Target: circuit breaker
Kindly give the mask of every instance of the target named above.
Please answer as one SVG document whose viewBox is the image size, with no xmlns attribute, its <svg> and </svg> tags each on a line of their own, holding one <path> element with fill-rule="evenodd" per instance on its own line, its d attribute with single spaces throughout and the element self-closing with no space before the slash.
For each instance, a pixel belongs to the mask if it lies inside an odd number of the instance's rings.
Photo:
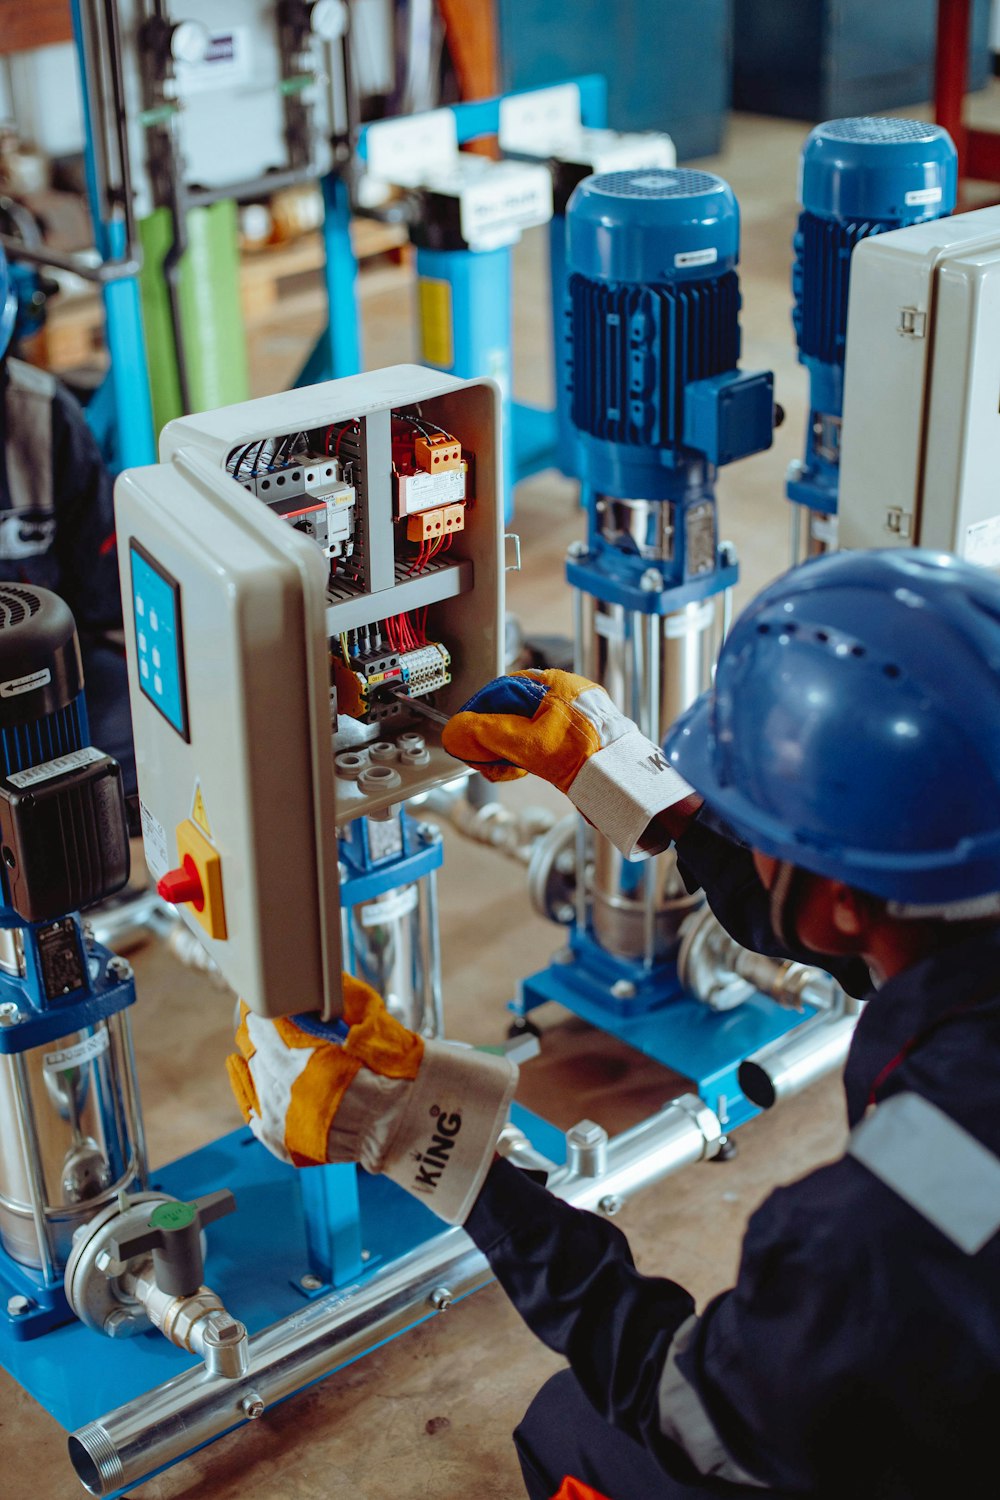
<svg viewBox="0 0 1000 1500">
<path fill-rule="evenodd" d="M 1000 324 L 1000 208 L 992 207 L 876 236 L 859 244 L 853 254 L 846 357 L 843 441 L 840 477 L 839 542 L 842 547 L 924 546 L 943 549 L 990 567 L 1000 567 L 1000 500 L 995 479 L 1000 468 L 1000 420 L 996 361 L 997 329 Z"/>
<path fill-rule="evenodd" d="M 150 871 L 208 949 L 227 981 L 257 1013 L 340 1012 L 340 977 L 337 829 L 358 816 L 373 816 L 462 772 L 441 747 L 439 721 L 502 669 L 502 580 L 498 389 L 489 381 L 462 381 L 414 366 L 401 366 L 179 419 L 160 435 L 161 464 L 125 472 L 116 484 L 116 517 L 144 844 Z"/>
</svg>

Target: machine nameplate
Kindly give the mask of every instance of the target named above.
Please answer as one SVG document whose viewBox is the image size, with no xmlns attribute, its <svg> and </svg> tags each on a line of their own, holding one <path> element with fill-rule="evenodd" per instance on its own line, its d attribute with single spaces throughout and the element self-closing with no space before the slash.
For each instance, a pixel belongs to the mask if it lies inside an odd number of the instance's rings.
<svg viewBox="0 0 1000 1500">
<path fill-rule="evenodd" d="M 104 753 L 92 745 L 31 767 L 23 771 L 10 773 L 7 780 L 21 789 L 69 772 L 105 758 Z"/>
</svg>

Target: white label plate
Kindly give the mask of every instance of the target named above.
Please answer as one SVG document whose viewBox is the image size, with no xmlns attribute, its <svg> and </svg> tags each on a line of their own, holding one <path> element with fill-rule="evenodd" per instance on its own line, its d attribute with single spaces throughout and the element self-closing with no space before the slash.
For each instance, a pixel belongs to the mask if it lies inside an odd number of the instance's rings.
<svg viewBox="0 0 1000 1500">
<path fill-rule="evenodd" d="M 109 1033 L 103 1029 L 75 1044 L 43 1054 L 43 1065 L 46 1072 L 62 1073 L 74 1068 L 82 1067 L 107 1051 L 109 1046 Z"/>
<path fill-rule="evenodd" d="M 360 919 L 363 927 L 369 928 L 390 922 L 413 911 L 418 904 L 418 893 L 415 884 L 388 893 L 382 897 L 364 904 L 360 909 Z"/>
<path fill-rule="evenodd" d="M 982 521 L 971 524 L 966 529 L 963 555 L 966 561 L 986 567 L 993 568 L 1000 566 L 1000 514 Z"/>
<path fill-rule="evenodd" d="M 141 828 L 146 860 L 149 870 L 158 881 L 170 868 L 169 848 L 165 829 L 145 804 L 140 799 L 140 810 Z"/>
<path fill-rule="evenodd" d="M 16 786 L 22 789 L 100 760 L 104 759 L 104 753 L 95 747 L 89 746 L 34 766 L 20 772 L 11 773 L 7 779 Z"/>
</svg>

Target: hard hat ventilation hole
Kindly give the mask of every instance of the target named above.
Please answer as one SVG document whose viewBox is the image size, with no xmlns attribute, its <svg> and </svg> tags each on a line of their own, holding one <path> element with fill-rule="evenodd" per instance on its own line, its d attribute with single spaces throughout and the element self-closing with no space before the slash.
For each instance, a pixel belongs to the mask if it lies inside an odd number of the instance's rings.
<svg viewBox="0 0 1000 1500">
<path fill-rule="evenodd" d="M 884 676 L 894 679 L 902 676 L 901 669 L 896 665 L 892 664 L 888 664 L 883 667 Z"/>
</svg>

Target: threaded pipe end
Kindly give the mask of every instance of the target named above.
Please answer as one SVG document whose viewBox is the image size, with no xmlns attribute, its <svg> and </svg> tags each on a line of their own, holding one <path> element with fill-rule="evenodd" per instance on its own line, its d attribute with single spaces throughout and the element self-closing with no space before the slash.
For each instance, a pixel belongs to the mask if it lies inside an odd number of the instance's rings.
<svg viewBox="0 0 1000 1500">
<path fill-rule="evenodd" d="M 89 1493 L 96 1496 L 107 1496 L 124 1483 L 125 1473 L 118 1451 L 105 1429 L 98 1423 L 91 1423 L 70 1436 L 68 1440 L 69 1456 L 78 1477 Z"/>
</svg>

